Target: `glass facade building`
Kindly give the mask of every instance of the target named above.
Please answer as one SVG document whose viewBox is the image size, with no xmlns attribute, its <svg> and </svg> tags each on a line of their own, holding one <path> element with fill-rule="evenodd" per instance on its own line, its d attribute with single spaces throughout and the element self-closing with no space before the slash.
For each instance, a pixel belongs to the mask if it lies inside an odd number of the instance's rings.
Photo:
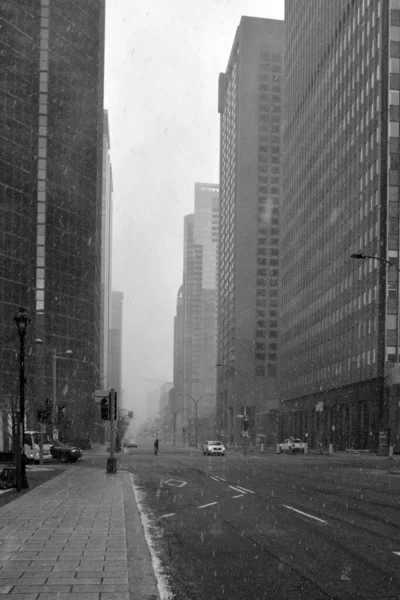
<svg viewBox="0 0 400 600">
<path fill-rule="evenodd" d="M 282 208 L 282 262 L 280 354 L 279 373 L 281 397 L 286 407 L 282 434 L 309 435 L 309 442 L 333 443 L 337 448 L 374 448 L 391 438 L 395 443 L 397 425 L 387 375 L 393 363 L 399 362 L 398 277 L 399 255 L 399 179 L 400 2 L 375 0 L 339 1 L 317 0 L 287 0 L 285 12 L 285 37 L 284 194 Z M 351 258 L 352 253 L 370 257 L 362 260 Z"/>
<path fill-rule="evenodd" d="M 1 104 L 0 241 L 0 311 L 3 317 L 0 356 L 0 377 L 12 377 L 16 367 L 9 351 L 16 344 L 12 337 L 12 315 L 19 303 L 26 306 L 32 318 L 27 364 L 28 386 L 28 419 L 34 419 L 35 407 L 53 394 L 54 361 L 50 356 L 56 354 L 56 395 L 59 403 L 66 406 L 65 430 L 76 438 L 91 437 L 90 424 L 94 408 L 90 400 L 93 390 L 98 384 L 100 360 L 100 297 L 102 126 L 103 120 L 104 0 L 94 0 L 72 3 L 58 0 L 10 1 L 1 12 L 1 30 L 0 51 L 3 58 L 0 85 Z M 72 350 L 71 359 L 64 360 L 66 350 Z M 34 346 L 33 340 L 42 342 Z"/>
<path fill-rule="evenodd" d="M 220 240 L 218 274 L 218 359 L 219 369 L 217 393 L 217 406 L 220 434 L 227 442 L 236 442 L 241 439 L 241 425 L 236 416 L 246 407 L 247 413 L 266 410 L 276 404 L 276 387 L 278 332 L 279 215 L 281 184 L 281 113 L 283 42 L 283 21 L 243 17 L 237 30 L 226 71 L 220 75 L 218 107 L 220 115 Z M 252 424 L 249 431 L 254 438 L 255 429 Z"/>
</svg>

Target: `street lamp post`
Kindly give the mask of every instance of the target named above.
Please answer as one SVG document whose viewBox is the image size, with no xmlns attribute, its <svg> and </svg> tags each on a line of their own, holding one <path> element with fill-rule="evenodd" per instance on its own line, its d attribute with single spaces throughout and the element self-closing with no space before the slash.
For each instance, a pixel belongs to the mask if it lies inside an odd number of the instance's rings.
<svg viewBox="0 0 400 600">
<path fill-rule="evenodd" d="M 52 355 L 52 366 L 53 364 L 52 373 L 52 385 L 53 407 L 53 439 L 54 435 L 58 436 L 58 432 L 57 427 L 58 423 L 57 416 L 57 360 L 65 360 L 74 353 L 72 350 L 66 350 L 65 353 L 68 356 L 58 355 L 54 347 Z"/>
<path fill-rule="evenodd" d="M 365 260 L 368 259 L 376 260 L 395 269 L 399 275 L 400 273 L 400 269 L 392 262 L 384 258 L 370 255 L 366 255 L 362 253 L 355 253 L 350 256 L 353 259 Z M 379 352 L 380 341 L 383 346 L 382 370 L 381 371 L 383 377 L 385 377 L 387 373 L 385 366 L 386 360 L 384 357 L 386 356 L 385 339 L 385 329 L 381 330 L 378 330 L 384 332 L 381 338 L 378 337 L 378 350 Z M 396 354 L 395 363 L 399 362 L 400 334 L 399 316 L 398 312 L 399 308 L 397 308 L 397 324 L 396 347 Z M 390 414 L 392 410 L 391 403 L 392 400 L 390 391 L 388 400 L 389 404 L 388 427 L 388 442 L 389 449 L 392 443 L 391 436 L 391 418 Z M 384 417 L 383 412 L 385 403 L 384 399 L 385 395 L 384 386 L 382 387 L 382 412 L 381 414 L 383 419 Z M 398 283 L 398 292 L 400 291 L 399 288 L 399 280 Z M 400 297 L 398 293 L 398 302 Z"/>
<path fill-rule="evenodd" d="M 16 481 L 17 491 L 29 488 L 26 472 L 26 467 L 24 449 L 24 430 L 25 408 L 25 339 L 27 327 L 31 320 L 26 310 L 22 307 L 20 307 L 13 319 L 16 323 L 20 340 L 19 361 L 19 417 L 17 420 L 17 446 L 15 449 L 16 471 Z"/>
<path fill-rule="evenodd" d="M 178 395 L 183 396 L 185 396 L 191 398 L 191 399 L 195 405 L 195 445 L 197 449 L 197 441 L 198 443 L 197 436 L 197 422 L 198 404 L 201 399 L 205 397 L 211 397 L 214 395 L 212 394 L 205 394 L 196 399 L 192 396 L 189 394 L 185 394 L 181 393 Z"/>
<path fill-rule="evenodd" d="M 242 385 L 244 389 L 245 380 L 258 369 L 258 366 L 255 367 L 248 372 L 244 375 L 240 370 L 232 365 L 228 365 L 220 363 L 216 363 L 216 367 L 223 368 L 229 368 L 238 373 L 242 380 Z M 244 401 L 244 412 L 243 419 L 247 421 L 247 406 L 246 397 L 244 396 L 245 400 Z M 253 395 L 254 423 L 255 427 L 255 403 L 254 384 L 253 387 Z M 244 453 L 245 455 L 247 450 L 246 445 L 246 441 L 247 435 L 246 435 L 244 439 Z M 238 391 L 239 387 L 237 383 L 236 388 L 236 397 L 238 400 Z M 243 432 L 247 434 L 247 432 L 247 430 Z"/>
<path fill-rule="evenodd" d="M 173 446 L 177 445 L 176 444 L 176 429 L 177 415 L 180 411 L 184 411 L 184 408 L 180 408 L 175 410 L 168 406 L 167 408 L 166 406 L 166 410 L 170 410 L 173 413 L 174 417 L 174 421 L 173 440 Z"/>
</svg>

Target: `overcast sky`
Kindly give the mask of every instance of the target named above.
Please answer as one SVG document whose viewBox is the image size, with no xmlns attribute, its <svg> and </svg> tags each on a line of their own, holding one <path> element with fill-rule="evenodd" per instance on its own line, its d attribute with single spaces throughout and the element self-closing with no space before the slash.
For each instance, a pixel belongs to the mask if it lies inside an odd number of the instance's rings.
<svg viewBox="0 0 400 600">
<path fill-rule="evenodd" d="M 123 323 L 123 355 L 122 372 L 125 407 L 134 410 L 139 418 L 148 392 L 157 387 L 157 383 L 146 383 L 141 377 L 172 380 L 173 352 L 173 318 L 175 314 L 177 292 L 182 282 L 183 240 L 183 217 L 193 211 L 195 181 L 218 183 L 219 121 L 217 110 L 217 83 L 219 73 L 225 70 L 236 30 L 242 15 L 278 19 L 284 19 L 284 0 L 107 0 L 105 74 L 105 108 L 109 111 L 114 192 L 113 289 L 124 292 Z"/>
</svg>

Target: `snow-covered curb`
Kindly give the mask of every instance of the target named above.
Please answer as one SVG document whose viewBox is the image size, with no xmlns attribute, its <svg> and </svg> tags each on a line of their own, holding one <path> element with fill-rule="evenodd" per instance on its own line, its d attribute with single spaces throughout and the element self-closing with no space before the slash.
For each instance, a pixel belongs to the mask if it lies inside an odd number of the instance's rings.
<svg viewBox="0 0 400 600">
<path fill-rule="evenodd" d="M 173 600 L 173 595 L 170 589 L 168 579 L 165 574 L 160 560 L 157 553 L 157 549 L 158 545 L 156 540 L 162 538 L 162 530 L 153 524 L 154 519 L 152 514 L 145 504 L 145 494 L 139 486 L 135 483 L 134 475 L 130 472 L 130 479 L 136 502 L 138 507 L 146 541 L 150 552 L 153 569 L 157 582 L 160 600 Z"/>
</svg>

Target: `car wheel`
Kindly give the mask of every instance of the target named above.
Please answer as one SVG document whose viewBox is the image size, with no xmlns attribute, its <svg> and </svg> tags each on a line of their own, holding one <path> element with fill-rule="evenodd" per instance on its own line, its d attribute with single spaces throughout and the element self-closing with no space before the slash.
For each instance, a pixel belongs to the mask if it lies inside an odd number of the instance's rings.
<svg viewBox="0 0 400 600">
<path fill-rule="evenodd" d="M 221 456 L 225 456 L 225 453 L 222 453 Z"/>
<path fill-rule="evenodd" d="M 69 458 L 68 454 L 64 453 L 63 452 L 60 456 L 60 462 L 64 463 L 68 462 Z"/>
<path fill-rule="evenodd" d="M 78 461 L 78 457 L 75 457 L 71 459 L 71 462 L 76 463 Z"/>
</svg>

